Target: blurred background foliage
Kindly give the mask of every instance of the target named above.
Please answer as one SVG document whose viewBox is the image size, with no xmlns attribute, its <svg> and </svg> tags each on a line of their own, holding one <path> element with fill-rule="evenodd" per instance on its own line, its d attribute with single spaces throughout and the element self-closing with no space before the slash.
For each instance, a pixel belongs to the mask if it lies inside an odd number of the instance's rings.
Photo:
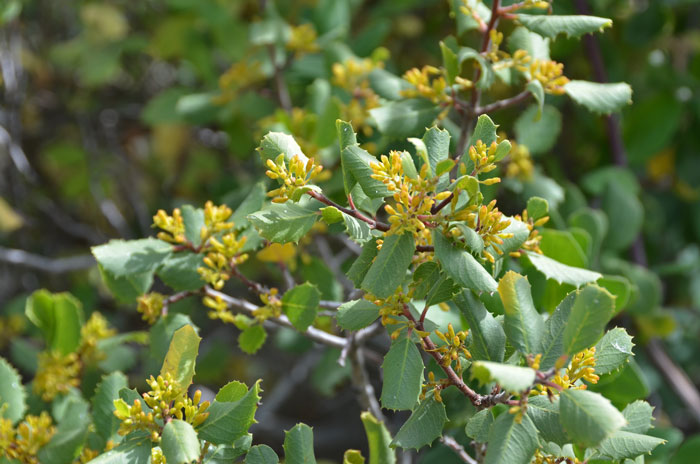
<svg viewBox="0 0 700 464">
<path fill-rule="evenodd" d="M 53 1 L 39 0 L 4 0 L 0 6 L 0 330 L 0 352 L 30 377 L 36 368 L 32 354 L 40 349 L 23 314 L 25 296 L 38 288 L 73 292 L 88 310 L 99 309 L 122 331 L 145 329 L 133 304 L 116 304 L 105 289 L 87 249 L 114 237 L 131 238 L 151 235 L 151 217 L 157 209 L 211 200 L 236 206 L 264 172 L 255 149 L 267 129 L 283 130 L 297 136 L 305 152 L 331 163 L 337 161 L 334 119 L 350 117 L 379 154 L 389 140 L 374 137 L 364 109 L 349 106 L 332 64 L 355 55 L 398 75 L 413 67 L 441 64 L 439 41 L 449 34 L 472 34 L 455 30 L 449 2 L 442 0 L 234 0 Z M 593 14 L 613 18 L 614 26 L 592 42 L 561 38 L 552 44 L 552 58 L 565 64 L 567 77 L 630 82 L 635 102 L 620 114 L 621 140 L 614 139 L 616 120 L 594 116 L 564 98 L 549 99 L 540 126 L 524 124 L 519 107 L 492 116 L 507 133 L 529 148 L 539 170 L 558 184 L 529 182 L 530 193 L 559 199 L 553 223 L 584 227 L 590 216 L 569 214 L 587 205 L 606 211 L 609 222 L 604 245 L 630 261 L 604 254 L 592 266 L 623 275 L 639 285 L 641 295 L 616 322 L 635 332 L 644 393 L 657 408 L 656 432 L 671 444 L 656 451 L 654 462 L 668 462 L 686 437 L 674 463 L 700 452 L 699 423 L 645 352 L 645 342 L 660 338 L 669 355 L 697 387 L 700 383 L 700 40 L 700 2 L 693 0 L 622 0 L 581 2 L 555 1 L 557 14 L 576 13 L 583 6 Z M 266 393 L 255 430 L 256 440 L 281 444 L 282 430 L 301 420 L 316 426 L 317 456 L 336 456 L 347 447 L 363 447 L 364 437 L 347 370 L 336 366 L 337 352 L 319 352 L 293 332 L 280 329 L 257 357 L 248 357 L 237 348 L 232 329 L 208 320 L 196 300 L 174 304 L 173 310 L 188 313 L 205 335 L 196 380 L 200 385 L 220 385 L 234 377 L 249 382 L 263 376 Z M 343 296 L 323 261 L 300 249 L 286 250 L 296 273 L 319 285 L 325 299 Z M 134 344 L 111 356 L 113 369 L 132 369 L 134 382 L 154 370 L 147 351 Z M 246 268 L 260 280 L 279 281 L 279 270 L 262 254 Z M 280 68 L 288 84 L 291 112 L 283 111 L 274 88 L 275 67 Z M 507 188 L 499 192 L 499 203 L 509 215 L 523 210 L 520 200 L 510 200 Z M 514 178 L 505 183 L 514 192 L 528 187 Z M 550 139 L 536 129 L 562 126 Z M 338 176 L 330 181 L 342 193 L 342 181 Z M 596 52 L 604 65 L 595 67 Z"/>
</svg>

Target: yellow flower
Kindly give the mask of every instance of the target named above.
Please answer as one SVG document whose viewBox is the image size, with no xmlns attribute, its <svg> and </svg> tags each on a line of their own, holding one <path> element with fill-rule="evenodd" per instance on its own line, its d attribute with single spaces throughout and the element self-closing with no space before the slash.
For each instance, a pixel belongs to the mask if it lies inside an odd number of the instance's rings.
<svg viewBox="0 0 700 464">
<path fill-rule="evenodd" d="M 79 376 L 82 368 L 82 364 L 77 353 L 72 353 L 65 355 L 55 351 L 47 351 L 39 354 L 38 365 L 38 369 L 33 384 L 34 391 L 41 396 L 44 401 L 52 401 L 57 395 L 67 393 L 73 387 L 78 387 L 80 384 Z"/>
</svg>

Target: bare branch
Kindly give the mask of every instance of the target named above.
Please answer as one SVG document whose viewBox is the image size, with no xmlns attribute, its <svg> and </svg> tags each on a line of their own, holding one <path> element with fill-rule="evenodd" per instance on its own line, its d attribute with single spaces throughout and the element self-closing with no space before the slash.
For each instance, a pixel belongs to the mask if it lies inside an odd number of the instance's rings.
<svg viewBox="0 0 700 464">
<path fill-rule="evenodd" d="M 88 254 L 62 258 L 50 258 L 27 252 L 23 250 L 0 247 L 0 262 L 12 264 L 50 273 L 55 274 L 84 270 L 95 266 L 95 260 L 93 256 Z"/>
<path fill-rule="evenodd" d="M 448 435 L 444 435 L 439 439 L 443 444 L 453 450 L 459 457 L 462 461 L 468 464 L 478 464 L 478 461 L 477 461 L 467 453 L 463 446 L 456 441 L 452 436 Z"/>
</svg>

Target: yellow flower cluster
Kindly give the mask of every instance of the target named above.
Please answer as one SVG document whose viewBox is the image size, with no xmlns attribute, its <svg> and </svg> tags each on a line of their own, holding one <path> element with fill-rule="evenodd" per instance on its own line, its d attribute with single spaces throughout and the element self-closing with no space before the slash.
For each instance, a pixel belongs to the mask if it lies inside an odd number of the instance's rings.
<svg viewBox="0 0 700 464">
<path fill-rule="evenodd" d="M 174 208 L 172 216 L 168 215 L 164 210 L 158 210 L 157 214 L 153 216 L 153 227 L 156 227 L 162 230 L 157 234 L 157 238 L 164 241 L 175 244 L 181 244 L 186 242 L 184 221 L 179 208 Z"/>
<path fill-rule="evenodd" d="M 151 450 L 151 464 L 166 464 L 166 459 L 160 447 L 153 447 Z"/>
<path fill-rule="evenodd" d="M 4 348 L 6 344 L 16 336 L 23 332 L 26 326 L 25 319 L 19 314 L 11 314 L 7 316 L 0 316 L 0 349 Z"/>
<path fill-rule="evenodd" d="M 391 151 L 389 157 L 382 155 L 379 162 L 369 162 L 373 173 L 371 177 L 384 183 L 389 191 L 393 192 L 392 196 L 396 206 L 386 205 L 385 210 L 389 215 L 388 221 L 391 225 L 387 234 L 397 234 L 406 232 L 413 233 L 417 240 L 426 227 L 422 216 L 431 216 L 431 209 L 436 201 L 441 201 L 449 196 L 451 192 L 442 192 L 436 195 L 431 195 L 430 191 L 434 189 L 434 179 L 427 179 L 428 165 L 423 166 L 417 178 L 411 178 L 404 174 L 402 156 L 401 152 Z"/>
<path fill-rule="evenodd" d="M 491 172 L 496 168 L 495 160 L 498 144 L 494 141 L 488 146 L 480 140 L 478 140 L 475 145 L 470 146 L 468 152 L 469 157 L 473 164 L 473 172 L 469 175 L 476 176 L 479 174 Z M 485 185 L 491 185 L 500 182 L 500 178 L 494 177 L 479 182 Z"/>
<path fill-rule="evenodd" d="M 137 311 L 142 314 L 142 319 L 150 325 L 152 325 L 161 317 L 165 296 L 157 292 L 152 292 L 138 297 L 137 304 Z"/>
<path fill-rule="evenodd" d="M 561 95 L 565 93 L 564 86 L 570 81 L 567 77 L 563 75 L 563 65 L 564 64 L 549 60 L 544 60 L 534 59 L 529 66 L 529 71 L 532 78 L 538 80 L 544 88 L 545 92 L 555 95 Z"/>
<path fill-rule="evenodd" d="M 227 103 L 237 96 L 239 91 L 266 78 L 262 70 L 261 64 L 257 61 L 248 62 L 244 59 L 231 65 L 228 70 L 221 75 L 219 79 L 219 87 L 221 91 L 221 95 L 215 98 L 214 102 L 220 104 Z"/>
<path fill-rule="evenodd" d="M 311 23 L 306 23 L 298 26 L 292 26 L 289 40 L 287 41 L 286 48 L 295 53 L 297 57 L 305 53 L 313 53 L 319 51 L 319 45 L 316 43 L 317 35 L 316 31 Z"/>
<path fill-rule="evenodd" d="M 539 246 L 542 238 L 538 230 L 534 228 L 541 226 L 548 222 L 550 216 L 545 216 L 535 220 L 529 218 L 526 208 L 521 215 L 515 215 L 515 219 L 525 223 L 530 231 L 529 236 L 519 249 L 532 251 L 542 255 L 542 251 Z M 521 255 L 520 251 L 510 252 L 511 257 L 520 257 Z"/>
<path fill-rule="evenodd" d="M 215 297 L 205 296 L 202 301 L 205 306 L 211 309 L 208 313 L 208 317 L 214 320 L 218 319 L 225 323 L 235 323 L 235 315 L 228 310 L 228 305 L 220 296 L 216 295 Z"/>
<path fill-rule="evenodd" d="M 93 312 L 87 322 L 81 329 L 81 344 L 78 351 L 82 364 L 89 365 L 94 364 L 105 358 L 105 353 L 96 348 L 99 341 L 116 335 L 117 331 L 109 327 L 106 319 L 98 312 Z"/>
<path fill-rule="evenodd" d="M 576 458 L 566 457 L 560 457 L 544 454 L 539 448 L 535 453 L 532 464 L 581 464 L 583 463 Z"/>
<path fill-rule="evenodd" d="M 9 419 L 0 417 L 0 458 L 4 457 L 10 460 L 15 460 L 25 464 L 38 464 L 39 462 L 37 455 L 38 451 L 49 442 L 55 432 L 52 420 L 48 413 L 44 411 L 39 416 L 31 415 L 27 415 L 22 422 L 15 427 Z"/>
<path fill-rule="evenodd" d="M 283 203 L 289 200 L 298 201 L 303 193 L 307 190 L 306 186 L 322 172 L 323 166 L 315 164 L 314 160 L 310 157 L 305 164 L 297 154 L 289 162 L 288 168 L 284 159 L 285 155 L 281 153 L 274 161 L 269 158 L 266 162 L 267 169 L 266 174 L 269 178 L 279 181 L 280 187 L 267 193 L 268 196 L 273 197 L 272 202 L 277 203 Z"/>
<path fill-rule="evenodd" d="M 271 317 L 279 317 L 282 313 L 282 301 L 280 298 L 278 288 L 271 288 L 266 292 L 261 293 L 259 297 L 263 305 L 254 311 L 254 315 L 259 322 L 262 322 Z"/>
<path fill-rule="evenodd" d="M 136 430 L 145 430 L 151 433 L 151 440 L 157 443 L 160 439 L 161 427 L 156 420 L 166 422 L 170 419 L 177 419 L 186 421 L 196 427 L 206 420 L 209 414 L 206 410 L 210 406 L 208 401 L 201 402 L 201 391 L 197 390 L 192 398 L 188 398 L 186 390 L 181 389 L 178 383 L 173 378 L 169 373 L 164 376 L 160 375 L 156 378 L 152 376 L 146 381 L 151 390 L 143 395 L 143 400 L 151 410 L 147 413 L 143 411 L 141 400 L 135 399 L 133 405 L 127 404 L 122 398 L 114 401 L 115 409 L 114 414 L 121 422 L 118 433 L 123 436 Z"/>
<path fill-rule="evenodd" d="M 453 215 L 454 220 L 461 221 L 465 221 L 468 227 L 475 230 L 481 237 L 484 243 L 484 249 L 482 253 L 486 259 L 493 263 L 496 258 L 486 249 L 492 245 L 497 254 L 502 255 L 503 253 L 499 247 L 503 242 L 504 239 L 513 237 L 512 233 L 503 232 L 510 224 L 510 220 L 503 218 L 503 213 L 499 211 L 496 206 L 496 200 L 492 200 L 488 205 L 472 205 L 458 212 Z M 453 238 L 459 238 L 463 232 L 458 228 L 453 228 L 450 232 Z"/>
<path fill-rule="evenodd" d="M 366 58 L 361 60 L 352 58 L 342 63 L 334 63 L 332 70 L 333 76 L 332 80 L 333 84 L 346 90 L 351 96 L 350 102 L 342 106 L 341 116 L 343 120 L 352 121 L 357 131 L 369 136 L 373 132 L 372 127 L 368 124 L 369 110 L 380 106 L 379 96 L 372 90 L 369 80 L 369 75 L 372 70 L 383 67 L 383 63 L 377 59 Z"/>
<path fill-rule="evenodd" d="M 595 384 L 599 381 L 599 376 L 595 374 L 595 368 L 596 362 L 595 355 L 596 349 L 593 347 L 584 350 L 574 355 L 564 374 L 559 374 L 552 378 L 552 382 L 562 387 L 562 389 L 579 389 L 583 390 L 587 388 L 587 385 L 583 383 L 577 384 L 578 380 L 584 380 L 590 383 Z M 537 385 L 537 390 L 542 394 L 546 394 L 548 390 L 547 386 Z"/>
<path fill-rule="evenodd" d="M 503 60 L 506 60 L 512 57 L 506 52 L 500 50 L 500 46 L 504 38 L 503 33 L 499 32 L 495 29 L 491 29 L 489 34 L 490 38 L 490 44 L 489 49 L 486 54 L 487 58 L 494 63 L 497 63 Z"/>
<path fill-rule="evenodd" d="M 428 381 L 422 385 L 421 393 L 419 398 L 421 401 L 424 400 L 428 392 L 432 390 L 435 400 L 442 403 L 442 398 L 440 392 L 442 389 L 450 385 L 449 379 L 441 379 L 436 382 L 435 375 L 432 371 L 428 373 Z"/>
<path fill-rule="evenodd" d="M 447 87 L 447 83 L 442 70 L 433 66 L 425 66 L 421 69 L 413 68 L 407 71 L 403 76 L 404 80 L 410 83 L 415 88 L 402 90 L 401 95 L 407 98 L 412 98 L 421 97 L 431 100 L 434 104 L 447 103 L 451 103 L 452 98 L 446 91 Z M 471 81 L 462 80 L 463 85 L 471 87 Z"/>
<path fill-rule="evenodd" d="M 471 354 L 467 349 L 465 345 L 465 341 L 469 331 L 463 331 L 455 332 L 451 323 L 449 323 L 447 332 L 442 332 L 439 330 L 435 330 L 435 334 L 446 343 L 443 345 L 439 346 L 434 350 L 442 354 L 442 360 L 441 364 L 445 367 L 449 366 L 454 362 L 456 362 L 455 368 L 457 373 L 461 373 L 462 369 L 461 360 L 459 356 L 461 354 L 470 360 Z"/>
<path fill-rule="evenodd" d="M 411 299 L 410 295 L 404 294 L 398 287 L 396 292 L 387 298 L 379 298 L 369 292 L 364 295 L 364 299 L 371 302 L 380 307 L 379 314 L 381 317 L 381 322 L 383 326 L 387 326 L 389 324 L 394 324 L 400 321 L 398 317 L 403 315 L 404 305 L 408 304 Z M 395 331 L 396 337 L 403 327 L 402 327 Z M 392 333 L 392 339 L 396 338 Z"/>
<path fill-rule="evenodd" d="M 530 153 L 527 147 L 524 145 L 513 142 L 509 155 L 508 162 L 505 169 L 505 176 L 508 178 L 517 178 L 523 180 L 531 180 L 534 172 L 534 167 Z"/>
</svg>

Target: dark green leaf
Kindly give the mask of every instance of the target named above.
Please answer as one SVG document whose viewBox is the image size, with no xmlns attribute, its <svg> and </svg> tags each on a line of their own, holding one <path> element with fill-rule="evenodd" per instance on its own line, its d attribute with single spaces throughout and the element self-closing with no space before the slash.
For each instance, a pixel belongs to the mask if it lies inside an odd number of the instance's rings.
<svg viewBox="0 0 700 464">
<path fill-rule="evenodd" d="M 613 315 L 614 309 L 614 299 L 610 293 L 598 286 L 591 284 L 576 292 L 576 297 L 563 335 L 564 351 L 567 355 L 572 355 L 595 344 L 600 338 L 607 323 Z"/>
<path fill-rule="evenodd" d="M 605 398 L 599 394 L 585 390 L 571 389 L 562 391 L 560 398 L 560 421 L 570 439 L 575 443 L 588 447 L 596 446 L 606 438 L 610 436 L 626 424 L 624 416 Z"/>
<path fill-rule="evenodd" d="M 469 348 L 474 359 L 498 362 L 503 361 L 505 351 L 506 337 L 502 326 L 484 306 L 469 290 L 464 290 L 455 296 L 454 301 L 469 325 L 471 336 L 472 334 L 472 343 Z"/>
<path fill-rule="evenodd" d="M 172 254 L 164 262 L 162 266 L 156 273 L 164 283 L 176 291 L 189 291 L 196 290 L 204 286 L 205 282 L 201 279 L 197 269 L 202 266 L 202 255 L 184 251 Z"/>
<path fill-rule="evenodd" d="M 350 192 L 356 183 L 360 185 L 364 193 L 370 198 L 380 198 L 388 196 L 390 193 L 382 182 L 372 178 L 373 171 L 369 164 L 378 160 L 365 150 L 356 145 L 348 145 L 341 153 L 342 168 L 346 193 Z"/>
<path fill-rule="evenodd" d="M 441 265 L 445 271 L 457 284 L 479 292 L 493 292 L 497 290 L 498 285 L 489 272 L 469 253 L 463 250 L 456 248 L 438 229 L 433 232 L 433 241 L 435 248 L 435 254 Z"/>
<path fill-rule="evenodd" d="M 465 429 L 465 434 L 469 437 L 480 443 L 485 443 L 488 441 L 490 429 L 494 422 L 494 418 L 490 408 L 486 408 L 478 412 L 468 420 Z"/>
<path fill-rule="evenodd" d="M 530 397 L 528 401 L 527 414 L 532 420 L 539 432 L 541 437 L 546 441 L 555 443 L 561 446 L 570 442 L 564 431 L 560 422 L 559 400 L 559 396 L 553 396 L 551 400 L 548 396 L 544 395 Z"/>
<path fill-rule="evenodd" d="M 248 354 L 255 354 L 264 344 L 267 337 L 266 331 L 262 325 L 253 325 L 242 330 L 238 337 L 238 345 L 241 350 Z"/>
<path fill-rule="evenodd" d="M 441 108 L 429 100 L 421 99 L 406 99 L 395 102 L 391 102 L 378 108 L 371 109 L 370 114 L 374 119 L 380 131 L 384 136 L 398 138 L 404 138 L 416 135 L 432 124 L 435 119 L 440 112 Z"/>
<path fill-rule="evenodd" d="M 317 288 L 308 282 L 297 286 L 285 293 L 282 299 L 282 309 L 297 330 L 304 332 L 313 322 L 315 318 L 320 300 L 320 294 Z"/>
<path fill-rule="evenodd" d="M 242 398 L 237 401 L 232 402 L 215 400 L 208 408 L 209 415 L 197 430 L 200 439 L 209 441 L 214 444 L 230 444 L 247 434 L 250 427 L 254 422 L 254 416 L 260 399 L 259 395 L 260 391 L 259 380 Z"/>
<path fill-rule="evenodd" d="M 304 424 L 300 423 L 291 429 L 285 432 L 285 438 L 283 446 L 285 453 L 285 463 L 292 464 L 315 464 L 316 460 L 314 455 L 313 442 L 313 433 L 312 428 Z"/>
<path fill-rule="evenodd" d="M 601 375 L 609 373 L 618 370 L 633 354 L 632 349 L 634 346 L 631 336 L 627 334 L 626 330 L 622 328 L 615 328 L 608 331 L 598 342 L 595 347 L 596 351 L 595 356 L 596 360 L 595 373 Z"/>
<path fill-rule="evenodd" d="M 538 444 L 537 435 L 537 430 L 532 421 L 526 414 L 518 424 L 514 415 L 504 412 L 496 420 L 491 428 L 489 436 L 487 453 L 484 460 L 484 464 L 529 464 L 533 456 Z"/>
<path fill-rule="evenodd" d="M 275 464 L 279 463 L 279 458 L 272 448 L 266 445 L 256 445 L 251 448 L 248 452 L 245 459 L 244 464 Z"/>
<path fill-rule="evenodd" d="M 361 288 L 371 293 L 380 298 L 386 298 L 393 294 L 401 284 L 405 278 L 406 271 L 410 265 L 414 254 L 415 246 L 413 235 L 408 233 L 400 235 L 392 235 L 385 237 L 382 247 L 377 256 L 364 277 L 361 284 Z"/>
<path fill-rule="evenodd" d="M 535 308 L 532 300 L 531 287 L 526 277 L 520 275 L 510 270 L 499 280 L 498 289 L 505 311 L 505 320 L 504 329 L 509 341 L 523 354 L 535 354 L 539 352 L 542 336 L 544 332 L 544 323 L 540 315 Z"/>
<path fill-rule="evenodd" d="M 601 455 L 614 459 L 634 458 L 640 455 L 649 453 L 657 447 L 665 442 L 663 439 L 651 436 L 621 430 L 614 433 L 599 445 L 598 450 Z"/>
<path fill-rule="evenodd" d="M 99 456 L 90 462 L 90 464 L 121 464 L 125 463 L 134 464 L 149 464 L 151 460 L 151 451 L 152 445 L 149 433 L 142 431 L 138 431 L 128 435 L 113 449 Z"/>
<path fill-rule="evenodd" d="M 419 350 L 408 337 L 403 337 L 393 343 L 385 357 L 382 365 L 383 373 L 383 383 L 381 397 L 382 406 L 388 409 L 403 410 L 412 409 L 417 402 L 423 380 L 423 362 Z"/>
<path fill-rule="evenodd" d="M 433 395 L 429 396 L 416 407 L 409 418 L 402 426 L 392 441 L 392 445 L 407 449 L 413 448 L 417 450 L 426 445 L 431 444 L 434 440 L 442 435 L 444 426 L 447 421 L 447 417 L 444 404 L 435 400 Z"/>
<path fill-rule="evenodd" d="M 261 236 L 272 242 L 278 243 L 297 242 L 309 231 L 316 221 L 319 216 L 316 209 L 311 209 L 289 202 L 280 204 L 276 203 L 272 203 L 268 205 L 262 210 L 254 213 L 248 216 L 248 220 L 257 228 Z"/>
<path fill-rule="evenodd" d="M 373 239 L 364 245 L 360 254 L 347 272 L 347 277 L 354 283 L 356 287 L 360 287 L 362 282 L 373 263 L 373 262 L 379 251 L 377 249 L 376 240 Z"/>
<path fill-rule="evenodd" d="M 576 292 L 571 292 L 557 307 L 553 314 L 545 321 L 544 330 L 544 334 L 542 339 L 540 368 L 544 370 L 554 367 L 555 363 L 564 353 L 564 344 L 563 339 L 565 330 L 576 298 Z"/>
<path fill-rule="evenodd" d="M 114 372 L 108 375 L 105 375 L 97 386 L 92 401 L 92 407 L 93 423 L 98 434 L 105 440 L 109 440 L 117 431 L 119 427 L 120 421 L 114 414 L 114 400 L 119 399 L 119 391 L 128 387 L 128 381 L 125 375 L 120 372 Z"/>
<path fill-rule="evenodd" d="M 378 318 L 380 308 L 373 303 L 363 299 L 358 300 L 353 300 L 342 304 L 338 309 L 336 316 L 337 321 L 339 326 L 345 330 L 356 331 L 369 325 Z"/>
<path fill-rule="evenodd" d="M 154 272 L 165 260 L 171 252 L 172 244 L 153 238 L 146 238 L 137 240 L 126 241 L 122 240 L 112 240 L 106 244 L 93 247 L 92 252 L 96 260 L 105 271 L 118 278 L 122 277 Z"/>
</svg>

